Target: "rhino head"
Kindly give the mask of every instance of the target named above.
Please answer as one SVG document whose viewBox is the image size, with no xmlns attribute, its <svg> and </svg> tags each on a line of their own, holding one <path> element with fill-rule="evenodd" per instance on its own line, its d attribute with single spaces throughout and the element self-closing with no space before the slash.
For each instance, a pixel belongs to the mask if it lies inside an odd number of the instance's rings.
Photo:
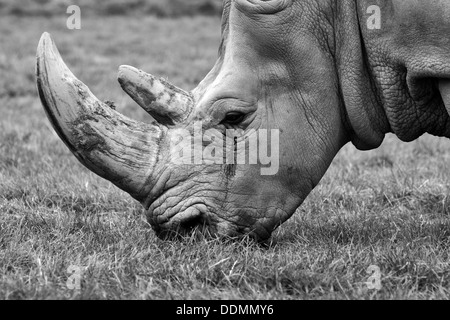
<svg viewBox="0 0 450 320">
<path fill-rule="evenodd" d="M 158 235 L 163 236 L 187 232 L 199 225 L 212 234 L 231 236 L 247 234 L 259 240 L 267 239 L 277 227 L 291 216 L 321 179 L 339 149 L 350 140 L 360 149 L 376 148 L 382 141 L 385 133 L 407 126 L 407 122 L 401 125 L 383 109 L 387 104 L 374 88 L 383 90 L 383 81 L 390 82 L 381 74 L 373 74 L 365 58 L 358 14 L 361 10 L 354 1 L 224 0 L 222 41 L 217 62 L 205 79 L 191 92 L 186 92 L 163 80 L 129 66 L 122 66 L 119 71 L 119 81 L 123 89 L 154 118 L 153 123 L 142 123 L 125 117 L 97 99 L 82 82 L 76 79 L 63 62 L 49 34 L 45 33 L 40 40 L 37 56 L 37 86 L 42 103 L 55 130 L 77 158 L 88 168 L 130 194 L 144 206 L 148 220 Z M 264 175 L 268 163 L 257 157 L 255 162 L 226 161 L 227 147 L 222 154 L 215 148 L 214 159 L 181 163 L 177 157 L 182 138 L 191 135 L 186 141 L 194 141 L 197 130 L 213 132 L 215 138 L 197 141 L 203 149 L 215 141 L 228 140 L 227 132 L 234 130 L 241 133 L 232 137 L 231 151 L 235 152 L 238 141 L 260 132 L 271 132 L 271 138 L 258 135 L 257 141 L 267 143 L 266 150 L 276 151 L 275 170 Z M 436 87 L 424 88 L 438 94 L 433 114 L 444 118 L 434 127 L 435 133 L 447 133 L 448 115 Z M 431 99 L 428 91 L 421 89 L 421 98 Z M 251 152 L 249 144 L 244 144 L 243 150 Z"/>
</svg>

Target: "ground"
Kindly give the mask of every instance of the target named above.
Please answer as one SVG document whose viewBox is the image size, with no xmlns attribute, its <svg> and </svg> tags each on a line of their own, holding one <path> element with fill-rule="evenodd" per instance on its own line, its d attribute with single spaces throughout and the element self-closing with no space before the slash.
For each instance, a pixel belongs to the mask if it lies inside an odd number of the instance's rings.
<svg viewBox="0 0 450 320">
<path fill-rule="evenodd" d="M 404 143 L 390 135 L 376 151 L 360 152 L 348 144 L 338 155 L 322 181 L 292 218 L 274 233 L 271 243 L 264 246 L 246 240 L 226 242 L 192 237 L 174 243 L 158 240 L 143 217 L 141 206 L 127 195 L 81 166 L 55 134 L 41 107 L 35 88 L 35 50 L 42 31 L 51 32 L 65 60 L 74 73 L 102 100 L 114 101 L 118 111 L 136 119 L 149 119 L 121 90 L 116 80 L 118 65 L 129 64 L 165 78 L 185 89 L 193 89 L 214 63 L 219 45 L 220 21 L 218 17 L 205 17 L 172 19 L 109 17 L 82 19 L 82 30 L 71 31 L 66 28 L 66 15 L 49 18 L 5 17 L 0 18 L 0 223 L 0 299 L 309 299 L 450 299 L 450 262 L 449 258 L 450 214 L 449 184 L 450 180 L 450 140 L 425 136 L 411 143 Z M 379 269 L 381 290 L 374 289 L 376 278 L 367 272 L 371 265 Z M 75 278 L 80 280 L 80 290 L 73 289 Z"/>
</svg>

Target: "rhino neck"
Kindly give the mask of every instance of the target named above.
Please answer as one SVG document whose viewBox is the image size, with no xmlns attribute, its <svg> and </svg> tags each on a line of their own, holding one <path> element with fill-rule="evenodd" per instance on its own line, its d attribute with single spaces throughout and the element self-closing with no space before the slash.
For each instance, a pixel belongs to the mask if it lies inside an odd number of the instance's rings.
<svg viewBox="0 0 450 320">
<path fill-rule="evenodd" d="M 368 20 L 374 14 L 367 11 L 373 0 L 358 0 L 351 3 L 346 1 L 344 13 L 346 30 L 343 37 L 343 45 L 341 53 L 342 65 L 341 75 L 343 92 L 349 121 L 356 135 L 356 147 L 362 140 L 363 148 L 375 142 L 387 132 L 392 132 L 403 141 L 411 141 L 426 133 L 441 136 L 450 137 L 449 105 L 445 106 L 444 99 L 450 105 L 450 87 L 444 79 L 450 79 L 450 5 L 449 1 L 436 1 L 432 3 L 417 1 L 392 0 L 380 2 L 380 28 L 368 28 Z M 349 44 L 355 47 L 349 49 Z"/>
<path fill-rule="evenodd" d="M 365 150 L 372 149 L 378 147 L 382 142 L 386 133 L 390 131 L 389 121 L 383 108 L 382 102 L 377 84 L 368 60 L 365 46 L 362 37 L 359 21 L 357 7 L 356 3 L 352 1 L 339 1 L 336 5 L 337 24 L 335 24 L 336 32 L 336 60 L 337 70 L 341 87 L 343 103 L 345 109 L 347 130 L 351 141 L 358 149 Z"/>
</svg>

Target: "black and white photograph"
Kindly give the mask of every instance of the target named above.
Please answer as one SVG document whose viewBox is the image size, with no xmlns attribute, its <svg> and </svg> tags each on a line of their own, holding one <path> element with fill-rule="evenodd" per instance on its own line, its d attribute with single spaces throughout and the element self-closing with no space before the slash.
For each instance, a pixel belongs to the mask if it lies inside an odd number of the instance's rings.
<svg viewBox="0 0 450 320">
<path fill-rule="evenodd" d="M 256 315 L 270 317 L 299 310 L 298 300 L 450 300 L 450 0 L 0 0 L 0 300 L 121 300 L 172 301 L 163 316 L 203 318 Z"/>
</svg>

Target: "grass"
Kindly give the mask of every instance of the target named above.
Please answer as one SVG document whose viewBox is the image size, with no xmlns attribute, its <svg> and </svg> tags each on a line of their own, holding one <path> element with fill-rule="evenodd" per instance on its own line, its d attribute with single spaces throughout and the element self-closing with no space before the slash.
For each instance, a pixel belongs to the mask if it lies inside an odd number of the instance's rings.
<svg viewBox="0 0 450 320">
<path fill-rule="evenodd" d="M 95 1 L 87 0 L 23 0 L 19 1 L 13 0 L 0 0 L 0 16 L 6 15 L 25 16 L 38 16 L 48 17 L 60 15 L 65 15 L 69 5 L 76 5 L 80 7 L 83 16 L 89 15 L 94 16 L 127 15 L 137 16 L 150 15 L 161 17 L 169 17 L 192 16 L 202 15 L 213 16 L 220 16 L 222 7 L 222 0 L 129 0 L 125 1 L 121 0 L 99 0 Z"/>
<path fill-rule="evenodd" d="M 209 70 L 215 60 L 219 39 L 220 19 L 203 17 L 172 20 L 151 18 L 129 19 L 118 17 L 83 19 L 80 32 L 65 29 L 65 16 L 49 18 L 32 18 L 2 17 L 0 24 L 0 100 L 0 299 L 450 299 L 450 261 L 449 257 L 450 215 L 449 183 L 450 179 L 450 141 L 427 136 L 406 145 L 390 135 L 378 150 L 361 153 L 348 144 L 338 155 L 323 180 L 293 217 L 276 231 L 270 244 L 262 247 L 247 240 L 231 242 L 193 237 L 176 242 L 165 242 L 158 239 L 144 219 L 140 205 L 109 183 L 95 176 L 77 162 L 50 127 L 36 94 L 34 74 L 35 51 L 41 32 L 51 31 L 68 65 L 101 99 L 115 101 L 118 111 L 136 119 L 146 119 L 146 115 L 121 91 L 116 80 L 117 67 L 121 64 L 130 64 L 166 78 L 185 89 L 192 89 Z M 370 290 L 366 284 L 370 275 L 365 272 L 371 264 L 380 267 L 382 290 Z M 66 286 L 71 265 L 83 267 L 80 292 Z"/>
</svg>

